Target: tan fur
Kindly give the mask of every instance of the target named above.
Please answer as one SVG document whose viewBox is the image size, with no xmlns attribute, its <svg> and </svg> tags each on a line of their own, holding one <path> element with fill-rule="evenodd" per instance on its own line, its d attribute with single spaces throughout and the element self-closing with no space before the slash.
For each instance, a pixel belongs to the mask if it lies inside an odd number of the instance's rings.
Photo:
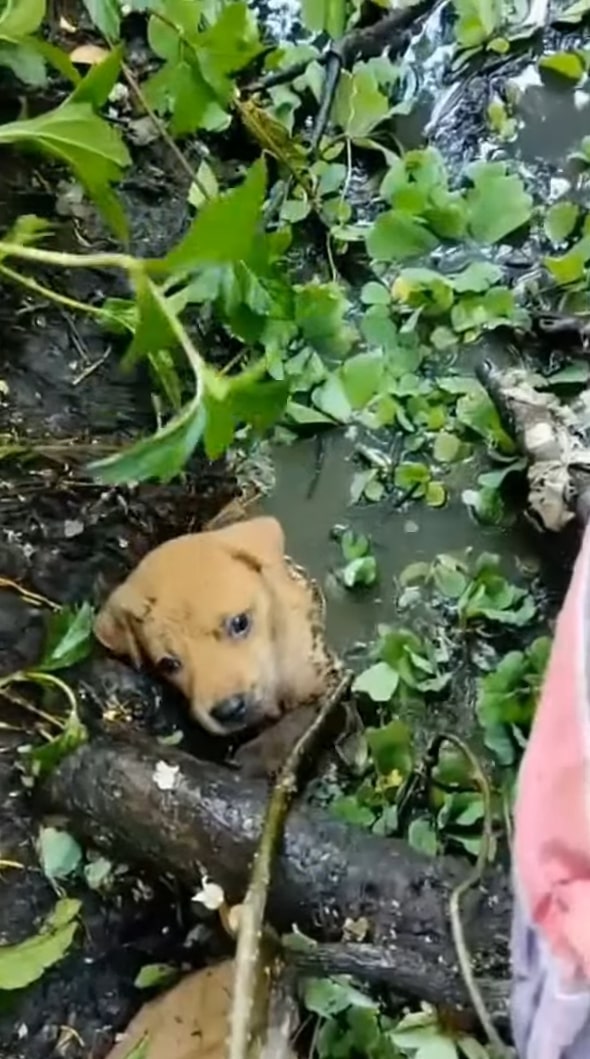
<svg viewBox="0 0 590 1059">
<path fill-rule="evenodd" d="M 284 533 L 275 518 L 261 517 L 218 530 L 183 536 L 166 542 L 147 555 L 122 585 L 114 591 L 95 620 L 96 637 L 115 654 L 128 656 L 137 666 L 144 655 L 156 665 L 163 656 L 174 656 L 182 663 L 179 672 L 165 676 L 189 699 L 192 716 L 215 734 L 229 734 L 210 714 L 218 704 L 237 694 L 248 694 L 256 705 L 240 728 L 279 717 L 282 712 L 318 698 L 326 688 L 328 675 L 339 664 L 324 643 L 322 599 L 318 589 L 284 555 Z M 246 612 L 252 616 L 249 634 L 236 640 L 226 633 L 227 618 Z"/>
</svg>

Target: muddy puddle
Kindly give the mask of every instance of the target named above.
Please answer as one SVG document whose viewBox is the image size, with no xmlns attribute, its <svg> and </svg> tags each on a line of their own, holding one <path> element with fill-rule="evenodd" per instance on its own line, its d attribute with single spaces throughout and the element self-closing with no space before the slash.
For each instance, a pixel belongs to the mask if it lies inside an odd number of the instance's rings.
<svg viewBox="0 0 590 1059">
<path fill-rule="evenodd" d="M 62 603 L 98 602 L 146 551 L 168 537 L 200 528 L 236 491 L 226 466 L 195 458 L 185 480 L 166 487 L 146 485 L 137 489 L 105 490 L 80 479 L 77 468 L 86 461 L 90 438 L 116 444 L 153 426 L 153 383 L 144 371 L 131 378 L 119 372 L 119 346 L 86 319 L 64 313 L 15 287 L 0 285 L 0 431 L 64 438 L 78 451 L 72 460 L 52 458 L 0 465 L 0 572 Z M 320 581 L 327 597 L 329 638 L 341 652 L 354 656 L 375 637 L 377 624 L 400 622 L 396 601 L 399 576 L 410 563 L 430 561 L 442 552 L 487 551 L 500 555 L 506 575 L 516 578 L 539 567 L 552 596 L 547 613 L 553 613 L 567 575 L 568 553 L 556 564 L 557 547 L 518 522 L 508 529 L 476 523 L 462 499 L 462 491 L 474 488 L 481 465 L 473 458 L 443 475 L 450 501 L 438 509 L 418 501 L 399 506 L 391 499 L 372 504 L 350 504 L 350 489 L 358 465 L 359 434 L 335 429 L 318 438 L 265 448 L 273 468 L 274 486 L 258 507 L 277 516 L 284 525 L 290 554 Z M 99 1058 L 144 998 L 132 985 L 142 965 L 162 961 L 196 965 L 220 946 L 210 923 L 198 921 L 186 898 L 170 888 L 131 875 L 107 902 L 81 888 L 87 932 L 78 949 L 36 986 L 0 1005 L 0 1059 Z M 22 940 L 53 906 L 56 894 L 41 873 L 34 845 L 39 824 L 14 766 L 27 731 L 22 715 L 1 705 L 0 719 L 13 727 L 0 730 L 0 861 L 7 850 L 23 867 L 0 878 L 0 943 Z M 519 87 L 517 140 L 498 148 L 526 163 L 534 180 L 549 177 L 560 192 L 565 154 L 590 130 L 588 93 L 541 82 L 534 65 L 513 71 Z M 142 254 L 161 255 L 187 224 L 186 189 L 164 149 L 150 148 L 123 193 L 132 224 L 134 250 Z M 455 107 L 450 96 L 432 128 L 432 138 L 449 162 L 473 160 L 485 139 L 481 113 L 493 91 L 484 77 L 469 78 Z M 80 674 L 81 698 L 96 705 L 115 691 L 158 729 L 167 696 L 160 683 L 97 655 Z M 34 662 L 42 648 L 42 617 L 15 596 L 0 592 L 0 674 Z M 423 82 L 407 85 L 409 99 L 417 88 L 420 106 L 395 129 L 409 146 L 419 144 L 441 86 L 446 52 L 440 46 L 437 24 L 431 24 L 414 46 L 416 61 L 423 64 Z M 3 227 L 27 207 L 55 219 L 55 173 L 36 162 L 30 168 L 4 173 L 0 201 Z M 332 532 L 340 526 L 368 535 L 378 567 L 378 582 L 370 588 L 346 590 L 333 575 L 342 564 L 342 551 Z M 124 284 L 103 272 L 83 274 L 57 278 L 58 289 L 81 300 L 126 295 Z M 297 4 L 288 0 L 267 0 L 262 12 L 276 36 L 290 37 L 296 29 Z M 61 221 L 60 238 L 69 248 L 77 230 L 71 220 Z M 22 200 L 24 187 L 43 188 L 44 200 Z M 435 718 L 438 728 L 458 717 L 441 711 Z M 386 451 L 394 443 L 384 432 L 377 442 Z M 472 705 L 463 703 L 458 723 L 463 724 Z M 348 291 L 354 303 L 358 286 Z"/>
<path fill-rule="evenodd" d="M 272 450 L 276 482 L 273 490 L 259 508 L 278 517 L 284 525 L 290 552 L 309 568 L 322 585 L 328 599 L 328 626 L 331 639 L 339 650 L 345 652 L 355 645 L 365 644 L 375 637 L 377 623 L 393 623 L 401 617 L 395 603 L 399 588 L 399 576 L 410 563 L 421 561 L 431 562 L 441 552 L 461 553 L 467 549 L 492 551 L 500 556 L 508 574 L 516 574 L 519 559 L 524 566 L 535 560 L 530 541 L 500 527 L 484 527 L 474 522 L 461 498 L 461 490 L 473 483 L 472 469 L 467 465 L 460 466 L 447 483 L 452 487 L 451 500 L 441 509 L 417 502 L 399 509 L 391 500 L 373 504 L 350 504 L 350 487 L 358 464 L 356 442 L 344 433 L 333 432 L 323 440 L 321 453 L 315 439 Z M 339 527 L 345 527 L 369 537 L 378 567 L 378 581 L 376 586 L 349 590 L 337 584 L 333 573 L 343 564 L 341 549 L 332 532 Z"/>
</svg>

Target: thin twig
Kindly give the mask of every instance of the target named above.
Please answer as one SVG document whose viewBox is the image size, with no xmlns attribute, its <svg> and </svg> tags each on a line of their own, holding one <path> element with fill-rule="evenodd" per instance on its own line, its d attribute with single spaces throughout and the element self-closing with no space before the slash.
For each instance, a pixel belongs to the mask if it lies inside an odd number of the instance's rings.
<svg viewBox="0 0 590 1059">
<path fill-rule="evenodd" d="M 110 355 L 111 351 L 111 346 L 109 346 L 103 355 L 93 362 L 86 366 L 83 371 L 72 380 L 73 387 L 77 387 L 79 385 L 95 372 L 107 359 Z"/>
<path fill-rule="evenodd" d="M 461 917 L 461 900 L 468 890 L 480 883 L 488 860 L 493 836 L 490 786 L 477 758 L 466 744 L 454 734 L 444 733 L 435 738 L 429 752 L 433 757 L 437 756 L 443 743 L 447 741 L 454 745 L 465 757 L 471 767 L 473 778 L 480 791 L 483 803 L 483 832 L 475 865 L 462 881 L 452 891 L 449 904 L 452 935 L 462 976 L 472 1004 L 490 1044 L 499 1059 L 509 1059 L 511 1053 L 500 1037 L 491 1018 L 475 977 Z"/>
<path fill-rule="evenodd" d="M 163 122 L 152 108 L 141 87 L 127 65 L 122 63 L 122 72 L 129 86 L 160 136 L 164 141 L 188 177 L 197 187 L 206 201 L 211 197 L 209 192 L 194 170 L 187 158 L 174 140 Z"/>
<path fill-rule="evenodd" d="M 45 596 L 27 589 L 14 580 L 0 576 L 0 588 L 7 588 L 16 592 L 20 595 L 23 600 L 33 606 L 46 606 L 54 611 L 60 611 L 61 605 Z"/>
<path fill-rule="evenodd" d="M 435 5 L 433 0 L 419 0 L 415 4 L 397 9 L 372 25 L 354 29 L 343 36 L 337 45 L 332 45 L 319 55 L 307 60 L 300 61 L 283 70 L 275 71 L 246 87 L 249 92 L 258 92 L 291 81 L 304 74 L 312 60 L 323 66 L 329 63 L 336 47 L 340 53 L 341 67 L 346 68 L 358 58 L 366 59 L 380 54 L 390 41 L 392 34 L 408 27 L 417 19 L 431 10 Z"/>
<path fill-rule="evenodd" d="M 255 858 L 247 894 L 240 910 L 239 929 L 236 956 L 232 1007 L 230 1017 L 230 1031 L 228 1059 L 246 1059 L 250 1042 L 254 1002 L 260 970 L 259 964 L 260 944 L 273 860 L 284 829 L 284 824 L 293 798 L 297 790 L 297 775 L 302 761 L 311 751 L 328 718 L 342 699 L 350 683 L 351 677 L 347 672 L 339 681 L 333 692 L 328 696 L 309 726 L 294 746 L 281 770 L 271 793 Z"/>
<path fill-rule="evenodd" d="M 0 268 L 0 275 L 4 275 L 8 279 L 32 291 L 41 297 L 64 306 L 69 309 L 92 315 L 103 320 L 110 316 L 100 308 L 77 300 L 44 286 L 31 277 L 23 275 L 1 263 Z"/>
</svg>

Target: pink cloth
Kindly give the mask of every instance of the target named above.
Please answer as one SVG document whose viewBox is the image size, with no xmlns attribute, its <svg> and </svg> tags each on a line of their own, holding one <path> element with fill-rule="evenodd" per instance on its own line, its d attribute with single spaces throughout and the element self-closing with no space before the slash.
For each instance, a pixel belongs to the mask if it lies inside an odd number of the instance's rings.
<svg viewBox="0 0 590 1059">
<path fill-rule="evenodd" d="M 558 622 L 538 710 L 519 775 L 515 817 L 514 882 L 512 1017 L 515 1042 L 520 1059 L 590 1059 L 590 530 L 588 526 Z"/>
</svg>

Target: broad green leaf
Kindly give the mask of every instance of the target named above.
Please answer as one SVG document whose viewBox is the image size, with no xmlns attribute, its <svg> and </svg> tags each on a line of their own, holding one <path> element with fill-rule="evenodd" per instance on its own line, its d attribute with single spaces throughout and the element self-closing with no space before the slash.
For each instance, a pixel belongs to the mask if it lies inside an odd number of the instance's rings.
<svg viewBox="0 0 590 1059">
<path fill-rule="evenodd" d="M 46 0 L 7 0 L 5 5 L 0 15 L 0 41 L 5 41 L 13 43 L 17 43 L 38 29 L 45 15 L 46 7 Z"/>
<path fill-rule="evenodd" d="M 46 74 L 45 63 L 35 38 L 16 44 L 9 44 L 0 42 L 0 67 L 4 66 L 11 70 L 15 77 L 25 84 L 35 88 L 46 86 Z"/>
<path fill-rule="evenodd" d="M 305 339 L 320 355 L 340 358 L 348 352 L 354 339 L 354 333 L 344 320 L 349 308 L 349 304 L 340 286 L 335 283 L 312 283 L 295 288 L 295 320 Z"/>
<path fill-rule="evenodd" d="M 352 985 L 344 978 L 309 978 L 305 981 L 303 994 L 305 1007 L 309 1010 L 322 1017 L 327 1018 L 344 1011 L 351 1006 L 373 1009 L 379 1008 L 377 1002 L 367 997 Z"/>
<path fill-rule="evenodd" d="M 123 237 L 126 233 L 126 221 L 119 202 L 110 185 L 121 177 L 124 169 L 132 160 L 117 130 L 94 113 L 89 104 L 66 102 L 59 107 L 34 118 L 4 124 L 0 126 L 0 144 L 24 144 L 53 155 L 73 170 L 116 234 Z"/>
<path fill-rule="evenodd" d="M 576 283 L 584 277 L 586 265 L 590 258 L 590 239 L 586 235 L 576 243 L 563 255 L 543 258 L 543 264 L 558 283 L 563 284 Z"/>
<path fill-rule="evenodd" d="M 135 279 L 136 309 L 138 316 L 132 341 L 124 356 L 122 365 L 125 370 L 135 366 L 138 361 L 152 353 L 173 349 L 178 345 L 178 339 L 173 329 L 170 319 L 173 309 L 166 297 L 142 271 Z"/>
<path fill-rule="evenodd" d="M 120 44 L 109 52 L 101 62 L 91 67 L 87 74 L 80 81 L 69 98 L 69 103 L 89 103 L 96 111 L 105 105 L 114 86 L 117 82 L 121 70 L 124 53 L 123 45 Z"/>
<path fill-rule="evenodd" d="M 435 856 L 438 850 L 438 840 L 436 832 L 430 820 L 425 817 L 419 817 L 411 822 L 408 831 L 408 839 L 410 846 L 419 851 L 427 854 L 431 856 Z"/>
<path fill-rule="evenodd" d="M 590 0 L 574 0 L 574 2 L 562 12 L 556 12 L 553 20 L 558 23 L 575 24 L 581 22 L 584 18 L 590 14 Z"/>
<path fill-rule="evenodd" d="M 544 228 L 546 236 L 555 244 L 560 244 L 570 235 L 574 228 L 578 219 L 579 213 L 579 206 L 573 202 L 563 201 L 555 203 L 549 207 L 544 219 Z"/>
<path fill-rule="evenodd" d="M 111 41 L 118 40 L 120 35 L 121 10 L 119 0 L 83 0 L 86 9 L 93 23 L 107 39 Z"/>
<path fill-rule="evenodd" d="M 179 975 L 179 971 L 177 967 L 173 965 L 161 963 L 147 964 L 142 967 L 138 973 L 134 981 L 134 986 L 138 989 L 151 989 L 157 987 L 163 987 L 169 984 Z"/>
<path fill-rule="evenodd" d="M 360 804 L 354 796 L 342 796 L 334 800 L 330 805 L 330 811 L 339 819 L 351 825 L 371 828 L 375 822 L 375 813 L 368 807 Z"/>
<path fill-rule="evenodd" d="M 541 70 L 547 70 L 573 82 L 579 82 L 586 72 L 586 65 L 581 54 L 575 51 L 561 51 L 552 54 L 542 55 L 537 62 Z"/>
<path fill-rule="evenodd" d="M 371 258 L 376 261 L 402 261 L 430 253 L 438 244 L 439 240 L 425 225 L 419 218 L 399 208 L 380 215 L 370 229 L 366 237 L 367 250 Z"/>
<path fill-rule="evenodd" d="M 250 169 L 244 181 L 234 189 L 207 201 L 200 209 L 187 234 L 176 247 L 171 250 L 164 260 L 165 267 L 171 271 L 187 271 L 204 264 L 213 265 L 233 264 L 247 257 L 260 226 L 266 186 L 266 168 L 263 160 L 259 159 Z"/>
<path fill-rule="evenodd" d="M 485 261 L 478 261 L 470 264 L 461 272 L 447 278 L 456 292 L 461 293 L 484 293 L 492 286 L 500 282 L 502 278 L 502 270 L 495 264 Z"/>
<path fill-rule="evenodd" d="M 356 677 L 352 687 L 353 692 L 366 694 L 372 701 L 380 703 L 390 702 L 399 684 L 399 674 L 385 662 L 378 662 L 361 673 Z"/>
<path fill-rule="evenodd" d="M 343 71 L 337 89 L 332 112 L 333 121 L 351 138 L 358 138 L 366 136 L 389 114 L 389 103 L 387 98 L 380 90 L 375 76 L 369 68 L 361 66 L 353 72 Z"/>
<path fill-rule="evenodd" d="M 444 506 L 447 499 L 447 493 L 443 484 L 435 481 L 428 482 L 424 495 L 426 503 L 431 507 L 436 508 Z"/>
<path fill-rule="evenodd" d="M 452 0 L 458 18 L 456 29 L 456 38 L 461 47 L 469 49 L 479 47 L 493 37 L 497 32 L 502 24 L 503 12 L 502 0 Z"/>
<path fill-rule="evenodd" d="M 388 775 L 394 771 L 399 771 L 401 780 L 411 770 L 413 762 L 411 734 L 407 725 L 399 719 L 395 719 L 380 728 L 367 728 L 367 741 L 373 760 L 378 771 L 382 775 Z"/>
<path fill-rule="evenodd" d="M 338 39 L 343 35 L 346 24 L 346 17 L 347 9 L 346 0 L 301 0 L 301 10 L 304 23 L 306 28 L 314 32 L 320 32 L 324 31 L 333 39 Z"/>
<path fill-rule="evenodd" d="M 433 451 L 434 458 L 439 462 L 444 463 L 452 463 L 461 457 L 462 445 L 460 440 L 456 435 L 443 431 L 436 436 Z"/>
<path fill-rule="evenodd" d="M 152 478 L 162 482 L 168 482 L 181 473 L 203 435 L 206 421 L 206 415 L 203 401 L 194 398 L 172 419 L 152 435 L 139 441 L 118 453 L 89 464 L 87 470 L 98 482 L 113 485 L 144 481 Z"/>
<path fill-rule="evenodd" d="M 74 838 L 66 831 L 50 827 L 41 828 L 38 843 L 39 853 L 42 869 L 47 878 L 51 880 L 57 880 L 66 878 L 77 870 L 82 860 L 82 850 Z"/>
<path fill-rule="evenodd" d="M 501 241 L 509 234 L 528 222 L 532 214 L 533 198 L 526 190 L 518 175 L 508 173 L 504 162 L 477 162 L 467 167 L 467 174 L 474 185 L 466 192 L 466 200 L 469 212 L 469 225 L 472 236 L 480 243 L 495 243 Z"/>
<path fill-rule="evenodd" d="M 44 17 L 46 5 L 45 0 L 8 0 L 0 15 L 0 66 L 7 66 L 24 83 L 37 87 L 45 85 L 45 62 L 37 38 L 31 36 L 39 27 Z"/>
<path fill-rule="evenodd" d="M 47 640 L 42 658 L 37 667 L 41 671 L 54 672 L 72 665 L 87 657 L 92 647 L 92 630 L 94 618 L 94 608 L 85 601 L 77 610 L 65 606 L 50 617 L 48 624 Z"/>
<path fill-rule="evenodd" d="M 77 918 L 81 905 L 80 900 L 64 899 L 58 902 L 53 912 L 46 920 L 39 933 L 18 944 L 0 946 L 0 990 L 10 991 L 23 988 L 41 977 L 45 970 L 61 960 L 71 946 L 78 924 Z"/>
</svg>

